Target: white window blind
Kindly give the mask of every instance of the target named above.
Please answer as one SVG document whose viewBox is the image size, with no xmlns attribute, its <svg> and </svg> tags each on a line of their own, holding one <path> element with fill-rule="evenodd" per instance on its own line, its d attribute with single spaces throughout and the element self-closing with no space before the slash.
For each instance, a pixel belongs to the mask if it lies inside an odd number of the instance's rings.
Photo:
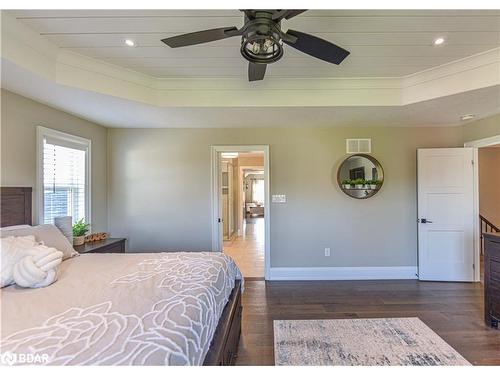
<svg viewBox="0 0 500 375">
<path fill-rule="evenodd" d="M 87 161 L 88 146 L 79 142 L 73 142 L 65 137 L 59 137 L 52 135 L 45 135 L 41 138 L 43 143 L 42 162 L 43 206 L 42 221 L 46 224 L 52 224 L 55 217 L 64 216 L 72 216 L 73 222 L 87 218 L 88 214 L 86 211 L 88 206 Z"/>
</svg>

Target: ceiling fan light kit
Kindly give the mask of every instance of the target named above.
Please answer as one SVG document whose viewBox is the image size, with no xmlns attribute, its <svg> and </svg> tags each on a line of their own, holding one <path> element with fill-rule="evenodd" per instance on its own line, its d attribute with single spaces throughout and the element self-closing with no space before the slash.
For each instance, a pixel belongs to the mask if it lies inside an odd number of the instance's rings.
<svg viewBox="0 0 500 375">
<path fill-rule="evenodd" d="M 244 24 L 242 28 L 230 27 L 205 30 L 162 39 L 164 43 L 173 48 L 205 43 L 235 36 L 242 36 L 240 51 L 243 57 L 249 61 L 248 70 L 249 81 L 255 81 L 264 79 L 267 64 L 278 61 L 282 57 L 284 52 L 283 43 L 311 56 L 338 65 L 349 55 L 348 51 L 332 43 L 312 35 L 289 29 L 286 33 L 281 30 L 281 20 L 289 19 L 302 13 L 306 10 L 241 10 L 244 14 Z"/>
<path fill-rule="evenodd" d="M 277 61 L 283 56 L 283 44 L 281 38 L 281 31 L 279 27 L 279 24 L 269 19 L 263 17 L 247 21 L 244 27 L 245 29 L 242 35 L 241 49 L 240 50 L 243 57 L 251 63 L 263 63 L 265 64 Z"/>
</svg>

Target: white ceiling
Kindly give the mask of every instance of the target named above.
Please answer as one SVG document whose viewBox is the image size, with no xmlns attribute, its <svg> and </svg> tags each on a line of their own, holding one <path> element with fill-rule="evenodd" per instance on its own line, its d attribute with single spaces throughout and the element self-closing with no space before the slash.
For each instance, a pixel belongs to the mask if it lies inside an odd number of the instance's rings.
<svg viewBox="0 0 500 375">
<path fill-rule="evenodd" d="M 193 128 L 272 127 L 389 126 L 445 126 L 461 124 L 460 115 L 471 113 L 480 119 L 500 112 L 500 11 L 309 11 L 286 23 L 285 30 L 289 27 L 319 35 L 350 49 L 352 53 L 341 67 L 333 66 L 303 55 L 291 49 L 282 60 L 269 68 L 270 73 L 264 81 L 249 83 L 246 77 L 246 63 L 239 55 L 238 38 L 175 50 L 162 45 L 160 39 L 169 35 L 218 26 L 241 25 L 241 17 L 238 11 L 33 10 L 2 12 L 1 87 L 108 127 L 188 127 Z M 139 45 L 135 48 L 124 47 L 124 38 L 133 38 Z M 436 47 L 431 43 L 438 35 L 447 39 L 444 45 Z"/>
<path fill-rule="evenodd" d="M 492 10 L 431 10 L 386 11 L 378 10 L 311 10 L 289 21 L 283 21 L 283 30 L 290 28 L 310 33 L 331 41 L 351 51 L 351 55 L 339 67 L 315 59 L 287 47 L 283 59 L 268 68 L 268 77 L 385 77 L 404 76 L 495 48 L 500 47 L 500 11 Z M 182 33 L 224 26 L 242 26 L 242 14 L 236 10 L 47 10 L 13 10 L 8 12 L 59 47 L 124 67 L 159 78 L 206 77 L 247 77 L 247 66 L 239 51 L 240 39 L 236 37 L 203 45 L 172 49 L 161 43 L 160 39 Z M 133 48 L 123 45 L 126 38 L 134 39 L 138 46 Z M 447 40 L 440 46 L 433 46 L 433 40 L 437 37 L 443 37 Z"/>
</svg>

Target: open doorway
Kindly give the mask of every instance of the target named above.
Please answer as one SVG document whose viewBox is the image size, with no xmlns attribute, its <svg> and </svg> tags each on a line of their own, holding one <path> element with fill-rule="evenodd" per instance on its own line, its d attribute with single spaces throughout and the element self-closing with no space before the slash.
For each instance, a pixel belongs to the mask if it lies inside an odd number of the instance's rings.
<svg viewBox="0 0 500 375">
<path fill-rule="evenodd" d="M 216 229 L 213 234 L 215 236 L 214 249 L 225 253 L 233 258 L 246 279 L 264 279 L 267 273 L 269 259 L 267 254 L 269 253 L 269 219 L 267 146 L 218 146 L 213 146 L 214 185 L 213 190 L 214 225 Z"/>
<path fill-rule="evenodd" d="M 484 252 L 484 233 L 500 232 L 500 143 L 495 145 L 478 148 L 478 168 L 479 214 L 480 228 L 479 226 L 480 236 L 480 278 L 483 283 L 484 280 L 484 262 L 483 258 Z"/>
<path fill-rule="evenodd" d="M 476 269 L 476 281 L 484 282 L 484 263 L 483 259 L 484 249 L 484 242 L 483 237 L 484 233 L 500 232 L 500 136 L 497 136 L 466 143 L 465 146 L 471 147 L 475 148 L 474 159 L 477 166 L 474 184 L 475 186 L 475 217 L 477 232 L 475 235 L 475 264 L 480 264 Z"/>
</svg>

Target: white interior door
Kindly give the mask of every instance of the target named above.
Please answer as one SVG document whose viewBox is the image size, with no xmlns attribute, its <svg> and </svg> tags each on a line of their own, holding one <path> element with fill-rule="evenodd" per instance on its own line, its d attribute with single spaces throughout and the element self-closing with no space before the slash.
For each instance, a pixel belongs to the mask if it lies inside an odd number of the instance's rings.
<svg viewBox="0 0 500 375">
<path fill-rule="evenodd" d="M 474 281 L 474 246 L 473 239 L 474 231 L 473 208 L 473 148 L 446 148 L 444 149 L 419 149 L 417 153 L 418 163 L 418 245 L 419 280 L 448 281 Z"/>
</svg>

